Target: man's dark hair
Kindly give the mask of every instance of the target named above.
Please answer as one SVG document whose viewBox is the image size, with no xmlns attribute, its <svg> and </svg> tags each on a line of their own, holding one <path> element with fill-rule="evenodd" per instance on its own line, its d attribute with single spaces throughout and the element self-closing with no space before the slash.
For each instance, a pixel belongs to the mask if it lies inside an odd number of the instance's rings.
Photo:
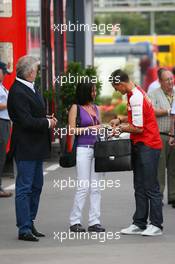
<svg viewBox="0 0 175 264">
<path fill-rule="evenodd" d="M 166 71 L 168 71 L 168 69 L 162 67 L 160 68 L 159 68 L 157 72 L 158 78 L 160 81 L 162 78 L 162 73 Z"/>
<path fill-rule="evenodd" d="M 76 93 L 76 99 L 75 97 L 76 104 L 83 105 L 85 105 L 93 101 L 92 95 L 91 95 L 94 85 L 95 84 L 90 81 L 86 82 L 79 83 L 77 84 Z"/>
<path fill-rule="evenodd" d="M 113 83 L 114 84 L 119 84 L 121 82 L 127 82 L 127 83 L 129 82 L 129 78 L 128 74 L 123 71 L 124 70 L 118 69 L 114 71 L 111 75 L 109 81 Z"/>
</svg>

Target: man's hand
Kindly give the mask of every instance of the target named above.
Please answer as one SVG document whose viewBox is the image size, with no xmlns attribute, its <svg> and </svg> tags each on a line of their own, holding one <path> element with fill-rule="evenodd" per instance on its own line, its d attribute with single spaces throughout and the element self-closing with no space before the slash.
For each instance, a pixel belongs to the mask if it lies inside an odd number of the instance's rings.
<svg viewBox="0 0 175 264">
<path fill-rule="evenodd" d="M 50 123 L 51 125 L 50 126 L 52 129 L 56 127 L 57 123 L 57 120 L 54 116 L 51 120 L 50 118 Z"/>
<path fill-rule="evenodd" d="M 116 127 L 111 127 L 113 128 L 109 129 L 108 135 L 108 138 L 117 137 L 119 137 L 121 133 L 121 130 L 119 126 L 114 126 Z"/>
<path fill-rule="evenodd" d="M 171 110 L 172 109 L 167 109 L 169 110 L 161 108 L 160 108 L 158 109 L 154 109 L 155 113 L 157 117 L 168 116 L 170 116 Z"/>
<path fill-rule="evenodd" d="M 49 115 L 45 116 L 49 119 L 50 125 L 51 130 L 52 129 L 56 127 L 58 121 L 54 116 L 54 115 L 53 113 L 50 117 Z"/>
<path fill-rule="evenodd" d="M 121 123 L 119 118 L 115 118 L 117 119 L 114 119 L 110 121 L 110 125 L 111 127 L 115 127 L 119 125 Z"/>
<path fill-rule="evenodd" d="M 174 137 L 170 137 L 169 140 L 169 144 L 171 147 L 175 147 L 175 138 Z"/>
</svg>

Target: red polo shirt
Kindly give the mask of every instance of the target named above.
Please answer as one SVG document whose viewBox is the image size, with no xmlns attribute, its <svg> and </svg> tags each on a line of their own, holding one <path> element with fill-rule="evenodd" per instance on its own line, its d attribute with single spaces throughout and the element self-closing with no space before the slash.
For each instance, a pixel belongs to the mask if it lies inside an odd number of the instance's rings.
<svg viewBox="0 0 175 264">
<path fill-rule="evenodd" d="M 145 145 L 155 149 L 161 149 L 162 147 L 162 143 L 160 135 L 159 130 L 154 111 L 151 101 L 148 97 L 146 93 L 139 87 L 137 86 L 127 95 L 128 99 L 128 122 L 131 124 L 136 127 L 143 128 L 143 132 L 141 133 L 136 134 L 132 133 L 130 137 L 134 144 L 138 143 L 139 142 L 143 142 Z"/>
</svg>

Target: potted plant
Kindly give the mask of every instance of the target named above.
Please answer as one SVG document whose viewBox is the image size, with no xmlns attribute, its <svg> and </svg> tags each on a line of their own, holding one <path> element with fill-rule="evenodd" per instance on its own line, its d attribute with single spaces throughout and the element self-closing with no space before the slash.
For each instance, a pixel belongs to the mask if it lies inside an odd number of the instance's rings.
<svg viewBox="0 0 175 264">
<path fill-rule="evenodd" d="M 97 75 L 97 71 L 96 67 L 90 66 L 86 67 L 88 68 L 83 68 L 80 63 L 76 62 L 72 62 L 68 64 L 68 66 L 67 71 L 61 74 L 60 79 L 62 78 L 62 81 L 64 78 L 64 83 L 61 83 L 60 88 L 60 98 L 57 98 L 57 100 L 61 100 L 60 108 L 57 110 L 60 111 L 61 123 L 61 127 L 65 127 L 67 125 L 68 119 L 68 111 L 71 106 L 74 102 L 75 96 L 76 86 L 79 81 L 84 78 L 91 79 L 92 79 L 96 86 L 97 93 L 96 102 L 94 103 L 99 104 L 99 97 L 101 89 L 101 84 L 99 80 Z M 74 81 L 75 82 L 70 82 L 70 76 Z"/>
</svg>

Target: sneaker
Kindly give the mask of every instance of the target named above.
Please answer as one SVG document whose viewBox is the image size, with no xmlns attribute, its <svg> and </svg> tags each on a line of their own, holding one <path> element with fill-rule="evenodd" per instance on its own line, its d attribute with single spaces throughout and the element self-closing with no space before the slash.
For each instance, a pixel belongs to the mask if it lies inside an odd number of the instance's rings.
<svg viewBox="0 0 175 264">
<path fill-rule="evenodd" d="M 8 191 L 6 191 L 1 188 L 0 191 L 0 198 L 8 198 L 12 196 L 14 194 L 12 192 Z"/>
<path fill-rule="evenodd" d="M 162 235 L 163 234 L 161 229 L 158 227 L 150 224 L 150 225 L 147 226 L 147 227 L 142 233 L 143 236 L 155 236 Z"/>
<path fill-rule="evenodd" d="M 141 234 L 143 231 L 143 229 L 141 229 L 137 226 L 134 224 L 131 225 L 127 228 L 121 230 L 120 232 L 121 234 L 132 235 L 133 234 L 134 235 Z"/>
</svg>

